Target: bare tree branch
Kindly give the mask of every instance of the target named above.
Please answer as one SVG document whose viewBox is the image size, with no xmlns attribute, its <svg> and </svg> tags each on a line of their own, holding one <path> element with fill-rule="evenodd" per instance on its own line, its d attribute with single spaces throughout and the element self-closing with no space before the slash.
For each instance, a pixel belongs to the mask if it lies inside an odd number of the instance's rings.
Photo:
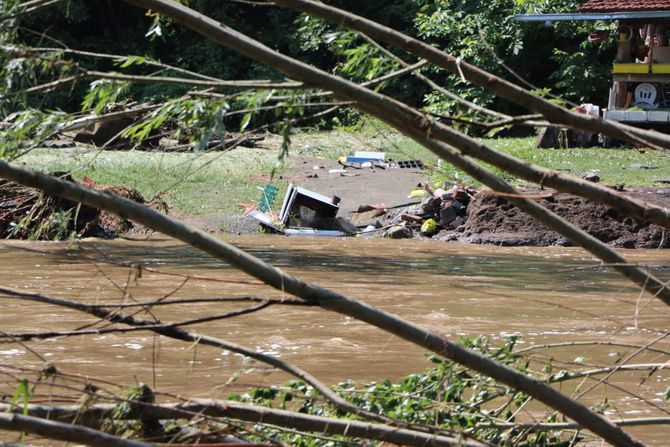
<svg viewBox="0 0 670 447">
<path fill-rule="evenodd" d="M 4 46 L 1 48 L 5 51 L 20 54 L 45 53 L 58 53 L 89 57 L 95 58 L 110 59 L 118 62 L 122 62 L 128 60 L 130 56 L 126 56 L 78 50 L 65 47 L 61 48 L 43 47 L 24 47 Z M 191 76 L 196 78 L 205 79 L 212 81 L 219 81 L 220 79 L 164 63 L 151 59 L 143 58 L 141 65 L 153 66 L 162 69 L 176 72 Z M 63 44 L 59 40 L 58 44 Z"/>
<path fill-rule="evenodd" d="M 654 352 L 670 356 L 670 351 L 662 350 L 654 347 L 628 343 L 607 341 L 578 341 L 574 342 L 566 342 L 547 344 L 535 345 L 513 351 L 514 354 L 521 354 L 536 350 L 574 346 L 592 346 L 597 345 L 614 346 L 634 348 L 643 348 L 650 352 Z"/>
<path fill-rule="evenodd" d="M 660 370 L 669 367 L 670 365 L 666 363 L 652 363 L 648 364 L 637 364 L 619 365 L 611 367 L 606 367 L 589 370 L 560 373 L 554 375 L 548 380 L 553 383 L 566 381 L 579 378 L 588 377 L 605 374 L 608 378 L 613 373 L 620 371 L 637 371 L 641 370 L 650 371 Z"/>
<path fill-rule="evenodd" d="M 63 85 L 68 85 L 73 83 L 80 79 L 82 79 L 82 75 L 74 75 L 61 78 L 57 80 L 27 88 L 22 90 L 9 93 L 0 96 L 0 101 L 4 101 L 4 100 L 25 94 L 29 94 L 40 93 L 53 90 Z"/>
<path fill-rule="evenodd" d="M 471 110 L 502 119 L 510 119 L 508 115 L 480 106 L 472 102 L 467 100 L 439 85 L 417 70 L 412 74 L 436 91 Z M 361 33 L 360 36 L 390 58 L 404 67 L 408 67 L 409 64 L 393 53 L 365 34 Z"/>
<path fill-rule="evenodd" d="M 216 314 L 198 318 L 169 323 L 162 323 L 158 322 L 154 323 L 148 322 L 142 325 L 138 325 L 128 328 L 108 328 L 66 331 L 48 331 L 25 333 L 8 333 L 0 332 L 0 344 L 4 338 L 11 341 L 22 340 L 46 339 L 58 337 L 64 337 L 88 335 L 97 335 L 115 333 L 123 333 L 141 331 L 147 330 L 156 332 L 160 330 L 187 326 L 226 319 L 248 314 L 262 310 L 274 304 L 268 301 L 264 301 L 259 304 L 245 309 L 228 312 L 221 314 Z"/>
<path fill-rule="evenodd" d="M 580 428 L 578 424 L 567 422 L 559 422 L 557 423 L 499 423 L 483 424 L 476 426 L 479 428 L 487 428 L 487 427 L 503 429 L 508 429 L 512 428 L 519 429 L 529 429 L 533 431 L 541 431 L 558 430 L 575 429 Z M 670 417 L 650 417 L 648 418 L 641 418 L 612 420 L 616 425 L 622 427 L 644 426 L 663 425 L 670 425 Z"/>
<path fill-rule="evenodd" d="M 29 14 L 34 13 L 38 11 L 47 7 L 52 6 L 59 3 L 64 0 L 31 0 L 21 4 L 17 7 L 17 11 L 11 14 L 4 16 L 0 17 L 0 22 L 17 18 Z"/>
<path fill-rule="evenodd" d="M 306 431 L 389 442 L 394 444 L 421 447 L 445 447 L 449 446 L 476 447 L 485 447 L 486 444 L 474 441 L 418 432 L 411 430 L 366 422 L 351 420 L 343 420 L 244 404 L 239 402 L 198 399 L 184 403 L 174 404 L 152 405 L 133 401 L 138 407 L 138 414 L 133 414 L 133 418 L 149 420 L 190 419 L 198 414 L 219 418 L 227 418 L 293 428 Z M 86 419 L 104 419 L 109 417 L 115 405 L 105 404 L 97 404 L 84 408 L 78 405 L 70 406 L 45 406 L 31 405 L 27 407 L 29 414 L 41 417 L 67 421 L 79 417 Z M 7 411 L 9 406 L 0 404 L 0 411 Z"/>
<path fill-rule="evenodd" d="M 304 84 L 297 82 L 290 82 L 263 80 L 206 80 L 182 78 L 177 77 L 155 76 L 129 75 L 120 73 L 108 72 L 103 72 L 81 69 L 82 76 L 88 78 L 115 80 L 124 82 L 141 83 L 175 84 L 179 85 L 220 89 L 224 88 L 235 89 L 252 89 L 256 90 L 265 89 L 299 89 L 304 88 Z"/>
<path fill-rule="evenodd" d="M 76 425 L 61 423 L 31 416 L 26 416 L 14 413 L 0 413 L 0 429 L 10 431 L 30 433 L 48 437 L 54 439 L 97 447 L 152 447 L 151 444 L 124 439 L 93 429 Z"/>
</svg>

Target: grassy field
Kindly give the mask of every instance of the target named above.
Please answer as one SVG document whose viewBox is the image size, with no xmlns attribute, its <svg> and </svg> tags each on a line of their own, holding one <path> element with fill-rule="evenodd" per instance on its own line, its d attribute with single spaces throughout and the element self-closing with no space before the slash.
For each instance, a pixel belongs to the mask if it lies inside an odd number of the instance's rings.
<svg viewBox="0 0 670 447">
<path fill-rule="evenodd" d="M 63 149 L 37 149 L 17 160 L 31 167 L 47 171 L 72 171 L 77 179 L 87 176 L 102 184 L 118 184 L 138 189 L 148 200 L 158 195 L 169 204 L 175 215 L 233 214 L 240 211 L 238 202 L 256 202 L 267 179 L 255 178 L 263 175 L 267 176 L 277 164 L 281 139 L 276 136 L 268 136 L 260 149 L 239 148 L 225 153 L 169 153 L 134 151 L 99 151 L 86 147 Z M 559 150 L 533 148 L 534 138 L 485 140 L 492 147 L 533 163 L 579 176 L 591 171 L 597 172 L 605 184 L 652 185 L 659 179 L 670 179 L 670 157 L 664 153 L 648 150 L 644 153 L 633 150 L 599 148 Z M 362 128 L 352 131 L 304 132 L 292 136 L 291 155 L 277 170 L 278 175 L 289 173 L 298 157 L 306 156 L 332 159 L 361 150 L 383 151 L 396 160 L 409 159 L 420 159 L 431 168 L 426 174 L 436 183 L 455 178 L 476 186 L 477 182 L 450 166 L 439 162 L 437 157 L 412 141 L 381 124 L 369 123 Z M 636 164 L 657 168 L 653 169 L 630 169 Z M 283 190 L 288 181 L 276 180 L 276 184 Z M 501 174 L 508 180 L 515 180 L 506 174 Z"/>
<path fill-rule="evenodd" d="M 164 200 L 177 215 L 187 214 L 198 215 L 237 212 L 236 203 L 243 201 L 256 201 L 261 193 L 256 188 L 266 182 L 251 179 L 257 174 L 269 174 L 278 157 L 275 151 L 252 149 L 240 149 L 225 153 L 194 154 L 188 153 L 166 153 L 135 151 L 98 151 L 83 147 L 63 149 L 37 149 L 18 159 L 28 166 L 47 171 L 72 171 L 77 180 L 87 176 L 101 184 L 117 184 L 137 189 L 148 200 L 157 196 Z"/>
</svg>

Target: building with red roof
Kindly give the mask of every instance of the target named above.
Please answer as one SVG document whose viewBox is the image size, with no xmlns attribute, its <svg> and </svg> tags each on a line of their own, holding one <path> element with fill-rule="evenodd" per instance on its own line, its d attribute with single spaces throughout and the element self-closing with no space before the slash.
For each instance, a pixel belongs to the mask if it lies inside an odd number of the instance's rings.
<svg viewBox="0 0 670 447">
<path fill-rule="evenodd" d="M 588 40 L 595 45 L 608 39 L 615 39 L 617 43 L 617 52 L 612 71 L 612 87 L 607 107 L 603 111 L 603 118 L 643 125 L 670 129 L 670 0 L 586 0 L 577 11 L 566 13 L 522 14 L 515 17 L 520 21 L 541 21 L 548 25 L 556 21 L 575 21 L 582 20 L 602 22 L 614 22 L 617 26 L 605 26 L 590 35 Z"/>
<path fill-rule="evenodd" d="M 582 12 L 615 12 L 638 11 L 655 11 L 670 10 L 670 0 L 639 0 L 635 1 L 615 0 L 587 0 L 578 11 Z"/>
</svg>

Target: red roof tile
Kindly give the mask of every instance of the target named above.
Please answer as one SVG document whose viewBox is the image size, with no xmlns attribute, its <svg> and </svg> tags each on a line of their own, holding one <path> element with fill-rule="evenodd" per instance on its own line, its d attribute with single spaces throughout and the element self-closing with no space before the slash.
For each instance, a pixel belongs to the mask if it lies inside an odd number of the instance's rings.
<svg viewBox="0 0 670 447">
<path fill-rule="evenodd" d="M 639 11 L 670 10 L 670 0 L 636 0 L 632 1 L 628 0 L 587 0 L 579 10 L 585 12 L 612 12 Z"/>
</svg>

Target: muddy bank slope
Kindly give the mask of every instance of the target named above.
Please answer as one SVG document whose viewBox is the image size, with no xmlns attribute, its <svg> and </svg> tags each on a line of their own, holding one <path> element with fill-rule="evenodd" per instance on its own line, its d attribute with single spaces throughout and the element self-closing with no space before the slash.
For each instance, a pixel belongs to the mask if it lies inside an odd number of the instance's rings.
<svg viewBox="0 0 670 447">
<path fill-rule="evenodd" d="M 53 240 L 65 240 L 75 236 L 80 237 L 96 237 L 110 239 L 115 238 L 126 232 L 139 229 L 125 217 L 87 206 L 75 203 L 11 181 L 0 179 L 0 236 L 4 239 Z M 114 195 L 147 205 L 157 205 L 154 203 L 147 203 L 141 195 L 135 190 L 121 186 L 98 185 L 89 178 L 85 178 L 83 184 L 99 191 Z M 77 183 L 69 173 L 60 172 L 53 175 L 70 182 Z M 166 207 L 161 203 L 163 210 Z"/>
<path fill-rule="evenodd" d="M 489 190 L 484 190 L 475 197 L 468 207 L 465 224 L 453 231 L 444 231 L 436 237 L 442 240 L 470 243 L 510 246 L 568 246 L 573 245 L 563 237 L 531 218 L 506 200 Z M 670 244 L 661 227 L 636 220 L 606 206 L 594 203 L 573 195 L 559 193 L 548 198 L 538 199 L 539 203 L 576 225 L 610 246 L 618 248 L 669 248 Z M 642 200 L 664 206 L 670 206 L 670 188 L 634 188 L 625 193 Z M 527 194 L 546 194 L 547 191 L 531 190 Z"/>
</svg>

